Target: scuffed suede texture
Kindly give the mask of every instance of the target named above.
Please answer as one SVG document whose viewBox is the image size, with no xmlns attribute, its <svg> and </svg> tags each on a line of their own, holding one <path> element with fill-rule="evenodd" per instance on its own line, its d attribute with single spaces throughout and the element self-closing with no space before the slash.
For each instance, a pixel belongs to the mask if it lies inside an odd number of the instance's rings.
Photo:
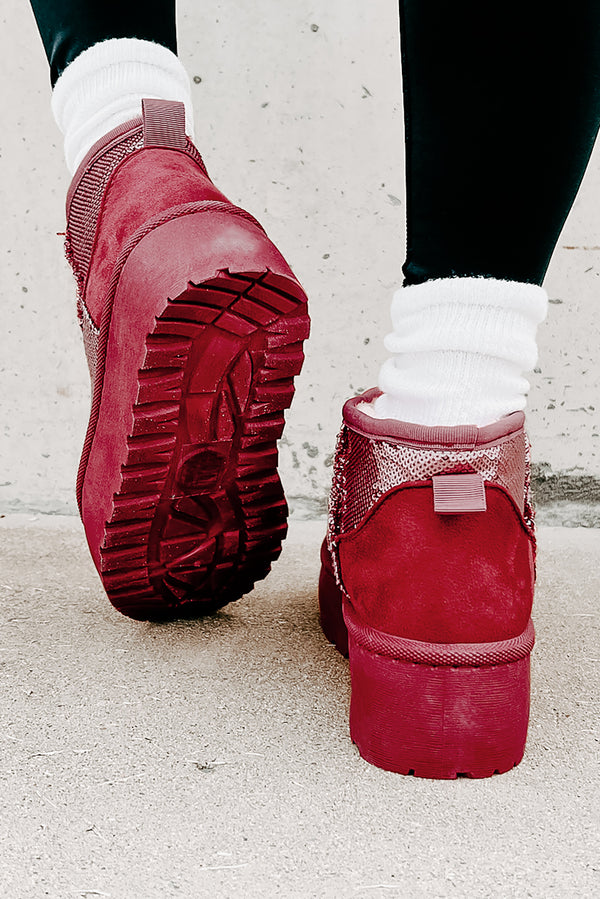
<svg viewBox="0 0 600 899">
<path fill-rule="evenodd" d="M 442 516 L 434 512 L 431 486 L 421 482 L 393 489 L 376 504 L 357 529 L 339 538 L 338 549 L 342 581 L 357 615 L 369 626 L 393 635 L 426 642 L 455 643 L 495 642 L 518 636 L 525 630 L 531 614 L 534 580 L 534 547 L 533 540 L 511 498 L 501 487 L 486 485 L 487 512 Z"/>
<path fill-rule="evenodd" d="M 93 286 L 85 293 L 85 303 L 95 323 L 99 326 L 103 304 L 115 263 L 127 239 L 146 221 L 154 215 L 181 204 L 210 200 L 227 202 L 226 198 L 211 182 L 194 160 L 182 152 L 170 149 L 145 148 L 131 153 L 115 170 L 103 198 L 88 279 L 88 284 Z"/>
</svg>

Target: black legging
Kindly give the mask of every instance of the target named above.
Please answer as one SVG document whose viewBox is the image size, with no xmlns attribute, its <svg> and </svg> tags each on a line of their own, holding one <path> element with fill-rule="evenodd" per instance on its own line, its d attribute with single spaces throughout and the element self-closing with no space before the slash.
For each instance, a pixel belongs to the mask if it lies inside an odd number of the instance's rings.
<svg viewBox="0 0 600 899">
<path fill-rule="evenodd" d="M 51 83 L 53 87 L 61 73 L 81 52 L 97 42 L 111 38 L 137 38 L 161 44 L 177 53 L 175 0 L 31 0 L 32 7 L 50 66 Z"/>
<path fill-rule="evenodd" d="M 400 0 L 401 40 L 406 135 L 407 253 L 403 269 L 406 285 L 453 275 L 479 275 L 541 284 L 555 246 L 582 179 L 600 124 L 600 2 L 585 0 L 569 5 L 548 4 L 547 0 L 504 0 L 493 5 L 476 0 Z M 31 0 L 51 68 L 52 83 L 83 48 L 110 37 L 133 37 L 156 41 L 176 51 L 174 0 Z"/>
</svg>

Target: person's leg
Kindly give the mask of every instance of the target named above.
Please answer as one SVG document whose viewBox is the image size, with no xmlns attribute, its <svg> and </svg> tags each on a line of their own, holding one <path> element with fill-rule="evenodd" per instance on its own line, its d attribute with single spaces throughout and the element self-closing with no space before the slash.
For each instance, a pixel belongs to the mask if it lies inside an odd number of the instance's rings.
<svg viewBox="0 0 600 899">
<path fill-rule="evenodd" d="M 64 136 L 65 158 L 72 175 L 92 145 L 114 128 L 140 114 L 141 99 L 145 97 L 181 101 L 185 104 L 187 133 L 194 138 L 193 115 L 189 77 L 177 56 L 175 0 L 153 0 L 147 4 L 137 0 L 120 3 L 116 0 L 79 2 L 75 0 L 32 0 L 32 6 L 49 63 L 53 88 L 52 107 L 56 121 Z"/>
<path fill-rule="evenodd" d="M 78 0 L 31 0 L 31 4 L 50 67 L 51 85 L 55 85 L 59 77 L 69 64 L 83 51 L 102 41 L 119 38 L 132 38 L 158 43 L 177 54 L 175 0 L 95 0 L 89 3 Z"/>
<path fill-rule="evenodd" d="M 529 712 L 529 657 L 533 644 L 531 613 L 535 572 L 535 543 L 529 485 L 529 452 L 523 414 L 529 385 L 524 376 L 536 359 L 536 327 L 545 314 L 547 297 L 540 283 L 586 167 L 600 122 L 600 6 L 592 0 L 561 10 L 537 0 L 503 3 L 491 9 L 471 0 L 458 4 L 440 0 L 400 0 L 406 132 L 408 242 L 403 284 L 392 301 L 393 332 L 385 341 L 393 355 L 381 369 L 379 388 L 347 402 L 335 460 L 327 539 L 320 582 L 321 621 L 328 637 L 349 654 L 352 680 L 350 731 L 364 758 L 384 769 L 430 777 L 486 776 L 512 768 L 523 756 Z"/>
<path fill-rule="evenodd" d="M 557 240 L 583 177 L 600 124 L 600 5 L 594 0 L 584 0 L 574 6 L 549 4 L 543 0 L 513 0 L 485 7 L 475 0 L 452 4 L 446 0 L 400 0 L 401 37 L 406 138 L 407 234 L 406 260 L 403 267 L 407 286 L 450 276 L 483 276 L 541 285 Z"/>
<path fill-rule="evenodd" d="M 529 385 L 524 375 L 536 365 L 535 329 L 545 315 L 546 295 L 539 286 L 586 168 L 600 122 L 600 6 L 591 0 L 559 13 L 540 0 L 519 3 L 513 0 L 483 12 L 475 0 L 457 4 L 436 0 L 425 3 L 401 0 L 400 8 L 406 135 L 407 237 L 404 287 L 397 291 L 392 306 L 394 331 L 385 342 L 393 357 L 383 365 L 378 383 L 385 394 L 372 405 L 373 414 L 431 425 L 487 424 L 516 409 L 524 409 Z"/>
</svg>

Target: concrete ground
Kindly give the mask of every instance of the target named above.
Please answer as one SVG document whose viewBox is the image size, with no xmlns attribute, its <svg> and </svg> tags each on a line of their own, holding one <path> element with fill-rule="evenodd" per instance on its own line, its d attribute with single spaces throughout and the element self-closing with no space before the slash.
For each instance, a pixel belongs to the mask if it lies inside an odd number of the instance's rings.
<svg viewBox="0 0 600 899">
<path fill-rule="evenodd" d="M 205 620 L 158 625 L 132 622 L 116 613 L 103 595 L 77 519 L 35 516 L 1 518 L 0 594 L 2 598 L 1 639 L 0 896 L 13 899 L 231 897 L 351 897 L 356 899 L 462 897 L 600 897 L 599 744 L 600 615 L 598 610 L 600 530 L 541 528 L 536 620 L 538 638 L 533 657 L 532 721 L 525 759 L 513 772 L 482 781 L 435 782 L 390 774 L 369 766 L 359 757 L 348 736 L 349 681 L 347 664 L 325 640 L 319 629 L 316 604 L 317 558 L 324 524 L 293 522 L 288 542 L 270 577 L 239 603 Z"/>
</svg>

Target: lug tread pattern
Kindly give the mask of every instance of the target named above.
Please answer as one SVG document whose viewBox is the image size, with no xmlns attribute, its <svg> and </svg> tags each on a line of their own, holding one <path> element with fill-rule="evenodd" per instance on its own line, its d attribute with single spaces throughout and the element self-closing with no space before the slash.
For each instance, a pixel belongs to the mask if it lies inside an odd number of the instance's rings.
<svg viewBox="0 0 600 899">
<path fill-rule="evenodd" d="M 287 506 L 277 472 L 277 442 L 284 427 L 283 411 L 292 403 L 294 376 L 299 373 L 303 360 L 302 343 L 310 331 L 305 296 L 297 282 L 269 271 L 236 273 L 225 270 L 201 284 L 190 283 L 182 295 L 168 299 L 147 340 L 126 460 L 101 549 L 101 575 L 110 600 L 123 613 L 137 620 L 162 620 L 206 614 L 240 598 L 267 574 L 287 532 Z"/>
</svg>

